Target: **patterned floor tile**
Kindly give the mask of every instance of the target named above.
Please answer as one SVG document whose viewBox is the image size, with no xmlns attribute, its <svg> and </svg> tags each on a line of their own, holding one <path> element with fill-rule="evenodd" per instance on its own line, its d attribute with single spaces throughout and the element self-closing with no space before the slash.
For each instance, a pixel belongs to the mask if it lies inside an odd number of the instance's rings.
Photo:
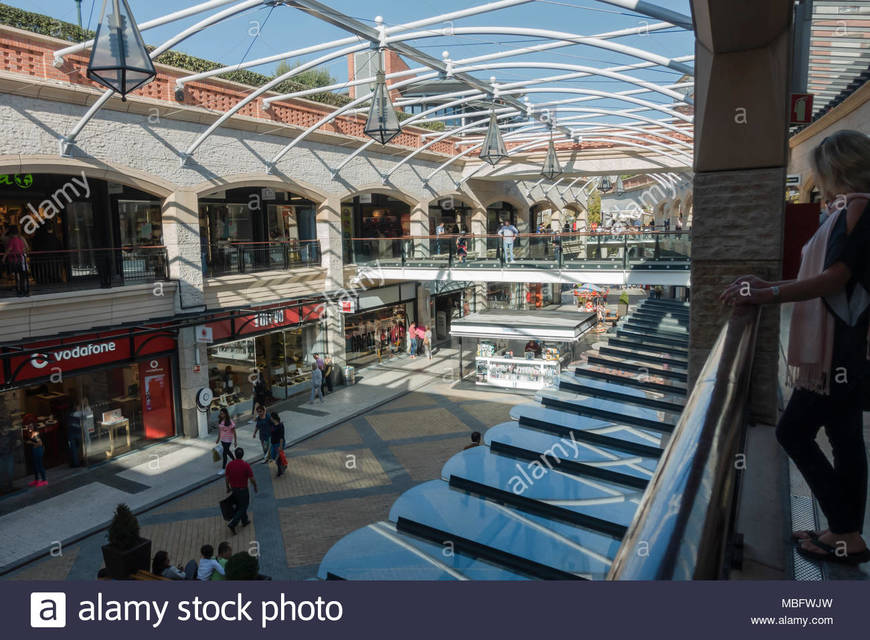
<svg viewBox="0 0 870 640">
<path fill-rule="evenodd" d="M 289 458 L 287 472 L 280 478 L 272 478 L 275 497 L 278 499 L 357 489 L 362 489 L 390 484 L 390 479 L 371 451 L 366 448 L 348 451 L 336 451 Z"/>
</svg>

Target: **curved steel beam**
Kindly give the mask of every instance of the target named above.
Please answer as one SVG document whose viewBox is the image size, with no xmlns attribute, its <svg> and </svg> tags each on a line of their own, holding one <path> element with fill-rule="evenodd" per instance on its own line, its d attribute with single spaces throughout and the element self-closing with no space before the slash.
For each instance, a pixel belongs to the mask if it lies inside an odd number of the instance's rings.
<svg viewBox="0 0 870 640">
<path fill-rule="evenodd" d="M 298 74 L 332 60 L 341 57 L 369 48 L 370 43 L 364 43 L 345 48 L 331 53 L 301 65 L 273 79 L 255 90 L 237 103 L 231 108 L 225 112 L 194 141 L 183 154 L 182 163 L 184 163 L 207 138 L 225 122 L 245 106 L 276 85 Z"/>
<path fill-rule="evenodd" d="M 211 9 L 240 1 L 238 0 L 210 0 L 210 1 L 142 23 L 137 25 L 140 32 L 210 10 Z M 91 48 L 94 43 L 94 39 L 92 39 L 59 50 L 54 53 L 54 64 L 59 67 L 63 65 L 65 56 L 71 54 Z M 268 2 L 268 0 L 263 0 L 263 3 Z"/>
<path fill-rule="evenodd" d="M 423 118 L 430 113 L 434 113 L 442 109 L 464 103 L 467 98 L 463 98 L 453 102 L 439 105 L 435 107 L 431 108 L 404 121 L 404 125 L 408 125 Z M 337 167 L 332 171 L 333 179 L 340 173 L 341 169 L 356 157 L 371 146 L 376 141 L 372 139 L 368 141 L 357 149 L 350 155 Z M 477 99 L 484 97 L 483 93 L 479 92 L 475 94 Z"/>
<path fill-rule="evenodd" d="M 678 119 L 689 123 L 693 123 L 694 117 L 674 111 L 663 105 L 636 98 L 632 96 L 623 94 L 608 94 L 607 92 L 590 89 L 583 89 L 562 87 L 542 88 L 516 89 L 501 92 L 501 95 L 509 94 L 552 93 L 569 93 L 590 96 L 595 96 L 602 99 L 612 99 L 636 104 L 650 110 L 660 111 L 673 119 Z"/>
<path fill-rule="evenodd" d="M 659 93 L 680 102 L 692 103 L 683 95 L 660 85 L 635 78 L 629 75 L 588 66 L 563 63 L 551 63 L 543 62 L 515 62 L 491 63 L 461 67 L 455 69 L 456 72 L 471 72 L 485 70 L 506 69 L 546 69 L 574 71 L 579 73 L 574 73 L 503 84 L 499 84 L 497 88 L 500 91 L 529 86 L 535 84 L 543 84 L 547 83 L 592 76 L 600 76 L 617 80 L 644 88 L 649 91 Z"/>
<path fill-rule="evenodd" d="M 648 61 L 671 69 L 685 75 L 695 76 L 693 68 L 669 58 L 637 48 L 608 41 L 603 39 L 565 32 L 544 29 L 513 27 L 450 27 L 443 29 L 409 33 L 387 38 L 387 44 L 397 44 L 410 40 L 459 35 L 486 35 L 509 36 L 523 36 L 568 42 L 609 50 L 642 60 Z"/>
<path fill-rule="evenodd" d="M 446 132 L 411 152 L 400 161 L 390 168 L 388 172 L 382 176 L 383 180 L 387 182 L 392 174 L 402 166 L 414 158 L 420 153 L 437 143 L 464 130 L 470 129 L 474 127 L 480 127 L 480 122 L 474 122 Z M 508 113 L 497 116 L 497 119 L 512 116 L 514 113 Z"/>
<path fill-rule="evenodd" d="M 166 41 L 150 53 L 149 57 L 153 60 L 171 47 L 214 24 L 232 16 L 262 4 L 264 0 L 246 0 L 237 5 L 224 10 L 206 18 L 182 31 Z M 73 144 L 77 137 L 88 123 L 115 92 L 109 88 L 97 100 L 79 121 L 70 133 L 60 140 L 60 155 L 67 155 L 69 145 Z"/>
<path fill-rule="evenodd" d="M 674 25 L 691 31 L 694 29 L 691 17 L 685 15 L 659 6 L 643 0 L 598 0 L 600 2 L 628 9 L 647 16 L 666 21 Z"/>
<path fill-rule="evenodd" d="M 330 113 L 296 137 L 276 154 L 270 164 L 273 168 L 280 159 L 301 142 L 309 135 L 321 127 L 330 122 L 355 106 L 371 100 L 371 92 L 356 99 L 350 103 Z M 391 89 L 396 89 L 422 81 L 428 80 L 438 76 L 438 74 L 433 72 L 391 85 Z"/>
</svg>

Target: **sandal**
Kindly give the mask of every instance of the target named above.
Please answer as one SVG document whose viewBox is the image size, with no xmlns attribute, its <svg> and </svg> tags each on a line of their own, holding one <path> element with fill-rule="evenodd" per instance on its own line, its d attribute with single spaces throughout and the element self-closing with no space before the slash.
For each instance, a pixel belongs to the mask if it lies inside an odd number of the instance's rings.
<svg viewBox="0 0 870 640">
<path fill-rule="evenodd" d="M 796 549 L 799 554 L 807 558 L 811 559 L 827 561 L 844 564 L 855 565 L 870 561 L 870 549 L 866 548 L 859 552 L 848 553 L 844 555 L 838 553 L 837 549 L 817 539 L 813 539 L 812 544 L 825 552 L 823 553 L 818 553 L 800 546 Z"/>
<path fill-rule="evenodd" d="M 810 540 L 815 539 L 819 537 L 825 532 L 822 531 L 806 530 L 792 531 L 791 538 L 794 542 L 799 542 L 803 540 Z"/>
</svg>

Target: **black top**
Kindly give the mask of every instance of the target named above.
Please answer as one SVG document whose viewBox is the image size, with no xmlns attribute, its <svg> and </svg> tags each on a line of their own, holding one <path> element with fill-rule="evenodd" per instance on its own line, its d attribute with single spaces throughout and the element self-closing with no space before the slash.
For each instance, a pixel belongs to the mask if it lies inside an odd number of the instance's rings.
<svg viewBox="0 0 870 640">
<path fill-rule="evenodd" d="M 272 423 L 271 440 L 271 444 L 280 444 L 284 440 L 284 436 L 285 428 L 282 421 L 277 424 Z"/>
<path fill-rule="evenodd" d="M 870 292 L 870 208 L 868 204 L 852 231 L 848 233 L 846 211 L 841 213 L 831 232 L 827 248 L 825 264 L 826 269 L 838 261 L 847 265 L 852 273 L 846 285 L 846 298 L 851 298 L 859 284 L 866 290 Z M 850 325 L 834 312 L 826 299 L 825 304 L 835 321 L 832 363 L 832 390 L 837 389 L 849 391 L 855 388 L 863 379 L 868 366 L 867 359 L 867 336 L 870 319 L 869 307 L 861 313 L 854 325 Z"/>
</svg>

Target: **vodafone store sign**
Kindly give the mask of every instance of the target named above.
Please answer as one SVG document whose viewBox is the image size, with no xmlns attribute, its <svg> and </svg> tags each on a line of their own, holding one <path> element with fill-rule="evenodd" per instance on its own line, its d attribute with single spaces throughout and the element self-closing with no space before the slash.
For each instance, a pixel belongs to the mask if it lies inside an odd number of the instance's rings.
<svg viewBox="0 0 870 640">
<path fill-rule="evenodd" d="M 81 345 L 68 349 L 51 350 L 47 353 L 39 353 L 31 355 L 30 362 L 31 366 L 37 369 L 42 369 L 48 366 L 50 362 L 55 363 L 62 368 L 65 362 L 74 361 L 88 358 L 102 354 L 117 352 L 117 343 L 113 341 L 99 344 L 93 344 Z M 82 368 L 80 365 L 74 368 Z"/>
<path fill-rule="evenodd" d="M 158 333 L 144 333 L 131 336 L 129 332 L 116 331 L 102 334 L 93 334 L 63 341 L 57 340 L 28 344 L 23 347 L 26 353 L 9 357 L 13 383 L 50 377 L 59 372 L 66 373 L 114 364 L 128 363 L 134 358 L 145 358 L 174 351 L 176 347 L 174 336 Z M 145 363 L 158 362 L 159 367 L 164 365 L 152 357 Z"/>
</svg>

